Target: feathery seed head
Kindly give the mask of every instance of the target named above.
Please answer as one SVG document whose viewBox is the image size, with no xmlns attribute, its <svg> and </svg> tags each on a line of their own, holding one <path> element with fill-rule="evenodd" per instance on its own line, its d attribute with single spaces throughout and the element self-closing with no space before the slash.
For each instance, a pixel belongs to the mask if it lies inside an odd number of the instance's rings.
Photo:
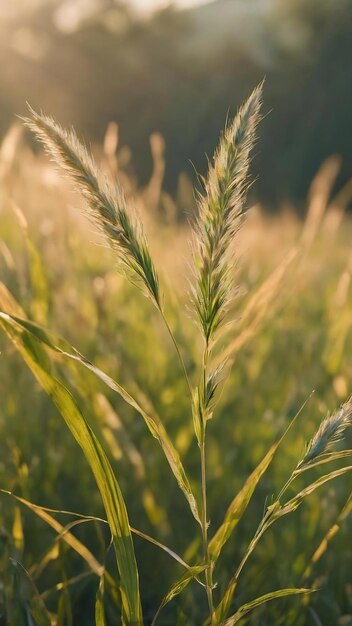
<svg viewBox="0 0 352 626">
<path fill-rule="evenodd" d="M 352 426 L 352 397 L 350 397 L 336 412 L 331 415 L 328 415 L 321 423 L 316 434 L 309 443 L 304 457 L 298 466 L 300 467 L 314 460 L 330 450 L 333 444 L 341 440 L 346 429 L 350 426 Z"/>
<path fill-rule="evenodd" d="M 209 166 L 208 178 L 205 183 L 205 191 L 199 201 L 199 216 L 195 227 L 197 236 L 195 260 L 196 268 L 196 285 L 194 289 L 194 300 L 196 312 L 207 344 L 209 344 L 215 332 L 221 325 L 224 319 L 231 293 L 232 279 L 231 245 L 239 226 L 239 218 L 243 214 L 245 197 L 248 185 L 247 177 L 250 160 L 250 153 L 254 143 L 257 125 L 260 119 L 262 84 L 260 84 L 239 110 L 232 123 L 227 126 L 214 156 L 214 164 Z"/>
<path fill-rule="evenodd" d="M 51 118 L 37 113 L 30 108 L 31 118 L 24 118 L 25 124 L 37 137 L 42 143 L 47 153 L 68 175 L 75 184 L 85 199 L 92 218 L 107 238 L 111 247 L 115 250 L 123 267 L 138 278 L 148 294 L 160 309 L 161 303 L 158 279 L 141 225 L 129 215 L 127 204 L 122 190 L 109 184 L 106 178 L 100 176 L 91 156 L 85 146 L 81 144 L 73 130 L 67 131 L 63 129 Z"/>
</svg>

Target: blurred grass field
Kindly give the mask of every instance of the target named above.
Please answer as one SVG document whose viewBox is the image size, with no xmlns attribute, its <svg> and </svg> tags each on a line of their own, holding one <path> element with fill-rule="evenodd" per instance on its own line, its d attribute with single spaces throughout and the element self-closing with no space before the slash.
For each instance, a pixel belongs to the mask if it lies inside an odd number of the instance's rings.
<svg viewBox="0 0 352 626">
<path fill-rule="evenodd" d="M 322 417 L 351 393 L 352 256 L 351 247 L 352 223 L 344 211 L 352 193 L 349 183 L 336 197 L 331 192 L 340 165 L 337 156 L 325 162 L 312 183 L 304 223 L 295 218 L 294 207 L 286 206 L 276 218 L 264 215 L 260 206 L 253 207 L 239 239 L 238 292 L 223 342 L 223 350 L 233 362 L 229 380 L 223 391 L 218 415 L 209 425 L 208 462 L 210 530 L 218 527 L 231 498 L 308 397 L 309 401 L 260 484 L 244 519 L 224 550 L 219 588 L 224 589 L 273 493 L 277 492 L 291 472 Z M 160 415 L 180 453 L 197 491 L 198 459 L 182 373 L 168 337 L 151 303 L 116 273 L 114 255 L 99 241 L 91 224 L 76 210 L 81 201 L 46 158 L 31 151 L 20 127 L 15 124 L 4 139 L 0 155 L 0 278 L 32 319 L 53 329 Z M 351 492 L 351 477 L 347 475 L 314 495 L 292 516 L 267 533 L 250 561 L 237 593 L 239 603 L 272 589 L 309 584 L 318 589 L 312 596 L 269 604 L 241 622 L 253 625 L 352 625 L 351 514 L 344 514 L 338 522 L 339 528 L 312 567 L 311 558 L 331 527 L 335 524 Z M 103 509 L 94 479 L 81 453 L 49 399 L 41 391 L 4 335 L 0 335 L 0 487 L 42 506 L 102 517 Z M 197 528 L 154 440 L 149 438 L 143 422 L 131 409 L 111 395 L 90 373 L 56 359 L 56 367 L 77 398 L 108 452 L 122 488 L 132 525 L 162 541 L 189 560 L 200 546 L 188 539 Z M 96 147 L 97 157 L 109 177 L 117 177 L 142 214 L 157 266 L 161 268 L 169 318 L 183 350 L 192 378 L 201 341 L 187 305 L 191 253 L 189 221 L 195 213 L 195 200 L 188 178 L 181 178 L 175 199 L 163 192 L 163 139 L 157 134 L 150 139 L 155 168 L 149 184 L 142 190 L 130 175 L 130 154 L 117 145 L 116 127 L 109 126 L 103 147 Z M 59 616 L 57 624 L 93 624 L 95 594 L 99 581 L 86 564 L 35 515 L 3 494 L 0 501 L 0 603 L 16 604 L 16 594 L 29 594 L 25 583 L 13 584 L 14 570 L 8 556 L 24 564 L 51 612 Z M 180 567 L 168 563 L 167 556 L 136 538 L 136 552 L 142 580 L 141 593 L 147 625 Z M 205 599 L 196 586 L 189 586 L 176 607 L 170 603 L 159 623 L 164 624 L 195 624 Z M 109 534 L 95 522 L 71 530 L 103 563 Z M 14 624 L 28 623 L 14 610 Z M 64 525 L 68 518 L 58 516 Z"/>
</svg>

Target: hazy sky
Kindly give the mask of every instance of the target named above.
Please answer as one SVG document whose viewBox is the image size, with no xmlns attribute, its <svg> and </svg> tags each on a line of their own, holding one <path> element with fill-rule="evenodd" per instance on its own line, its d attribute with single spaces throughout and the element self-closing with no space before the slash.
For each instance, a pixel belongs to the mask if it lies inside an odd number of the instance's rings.
<svg viewBox="0 0 352 626">
<path fill-rule="evenodd" d="M 152 10 L 156 8 L 162 7 L 172 3 L 179 7 L 185 8 L 202 4 L 209 2 L 211 0 L 130 0 L 132 4 L 136 6 L 139 10 L 148 11 Z"/>
</svg>

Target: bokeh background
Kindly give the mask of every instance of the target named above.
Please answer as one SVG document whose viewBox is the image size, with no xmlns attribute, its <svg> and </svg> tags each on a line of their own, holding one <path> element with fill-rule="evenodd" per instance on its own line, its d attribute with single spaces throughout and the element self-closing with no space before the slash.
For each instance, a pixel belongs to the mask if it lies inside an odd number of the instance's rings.
<svg viewBox="0 0 352 626">
<path fill-rule="evenodd" d="M 265 114 L 254 170 L 259 176 L 255 189 L 260 200 L 273 211 L 284 202 L 293 201 L 301 211 L 310 181 L 326 157 L 337 153 L 343 158 L 337 185 L 345 183 L 352 170 L 351 136 L 352 132 L 352 84 L 350 70 L 352 51 L 352 4 L 350 0 L 250 0 L 176 1 L 171 5 L 164 0 L 3 0 L 0 4 L 0 133 L 4 133 L 16 114 L 24 114 L 26 102 L 53 115 L 65 125 L 72 125 L 92 142 L 102 142 L 107 123 L 114 121 L 119 125 L 121 143 L 132 150 L 135 170 L 141 185 L 148 181 L 152 166 L 149 139 L 151 133 L 160 132 L 166 140 L 167 154 L 166 187 L 174 193 L 181 173 L 206 172 L 205 153 L 211 155 L 228 111 L 232 113 L 257 82 L 265 76 Z"/>
<path fill-rule="evenodd" d="M 271 497 L 279 492 L 323 418 L 352 392 L 352 226 L 349 214 L 352 192 L 352 0 L 228 0 L 167 2 L 94 0 L 0 0 L 0 278 L 30 318 L 62 335 L 83 354 L 129 390 L 147 410 L 159 414 L 183 460 L 193 488 L 199 499 L 199 458 L 184 379 L 168 335 L 151 303 L 117 272 L 115 255 L 105 247 L 86 217 L 86 207 L 62 173 L 58 172 L 17 116 L 27 114 L 26 101 L 75 130 L 91 146 L 99 169 L 114 183 L 119 183 L 143 220 L 160 278 L 167 317 L 179 342 L 193 385 L 198 382 L 202 345 L 190 303 L 192 273 L 191 228 L 200 182 L 226 120 L 265 75 L 264 110 L 252 168 L 248 218 L 236 242 L 235 297 L 220 348 L 233 360 L 214 418 L 208 426 L 208 483 L 210 534 L 221 524 L 229 502 L 305 402 L 310 398 L 261 482 L 235 534 L 224 549 L 216 573 L 218 601 L 240 561 Z M 239 626 L 352 626 L 351 474 L 326 485 L 262 538 L 239 583 L 233 608 L 274 589 L 306 585 L 318 589 L 312 596 L 270 603 L 241 622 Z M 88 465 L 50 399 L 41 390 L 2 331 L 0 335 L 0 486 L 40 505 L 103 517 L 102 501 Z M 170 546 L 191 563 L 202 557 L 198 529 L 157 444 L 137 414 L 90 373 L 48 353 L 53 373 L 69 387 L 105 448 L 120 482 L 132 525 Z M 94 626 L 94 602 L 100 579 L 37 515 L 0 493 L 0 626 L 39 626 L 28 618 L 33 590 L 14 563 L 19 562 L 29 573 L 56 626 Z M 164 594 L 183 570 L 167 556 L 136 537 L 145 625 L 149 626 Z M 204 590 L 192 583 L 161 615 L 160 626 L 199 626 L 207 612 Z M 117 578 L 107 530 L 97 524 L 86 523 L 71 530 Z M 114 599 L 106 593 L 107 626 L 119 625 Z M 321 469 L 315 468 L 309 480 L 321 477 Z M 342 445 L 352 449 L 351 432 Z M 63 525 L 73 518 L 58 514 Z"/>
</svg>

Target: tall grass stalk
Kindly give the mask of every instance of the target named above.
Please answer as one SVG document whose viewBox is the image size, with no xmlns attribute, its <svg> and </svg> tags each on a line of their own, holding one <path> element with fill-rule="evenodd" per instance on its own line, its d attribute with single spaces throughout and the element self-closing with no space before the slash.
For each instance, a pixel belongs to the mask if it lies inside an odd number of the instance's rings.
<svg viewBox="0 0 352 626">
<path fill-rule="evenodd" d="M 224 322 L 233 289 L 234 255 L 234 239 L 240 224 L 240 218 L 244 212 L 244 205 L 248 182 L 248 171 L 251 151 L 256 137 L 256 129 L 259 121 L 263 85 L 259 85 L 240 109 L 232 122 L 228 124 L 216 150 L 213 163 L 210 165 L 204 193 L 199 200 L 199 214 L 196 225 L 195 257 L 196 281 L 193 290 L 196 314 L 203 336 L 204 344 L 201 379 L 196 394 L 199 410 L 197 431 L 200 454 L 202 497 L 202 531 L 204 558 L 208 566 L 206 570 L 207 592 L 210 614 L 213 615 L 213 584 L 212 575 L 213 565 L 210 560 L 208 541 L 207 497 L 206 476 L 206 424 L 212 415 L 212 408 L 218 383 L 218 370 L 212 370 L 209 364 L 211 352 L 216 342 L 216 336 Z"/>
<path fill-rule="evenodd" d="M 176 350 L 185 378 L 190 396 L 192 391 L 184 360 L 172 330 L 165 316 L 158 275 L 150 253 L 149 246 L 141 222 L 128 204 L 122 186 L 113 186 L 99 171 L 91 155 L 84 144 L 81 143 L 73 129 L 69 131 L 65 130 L 50 117 L 37 113 L 30 107 L 30 118 L 23 118 L 24 123 L 38 138 L 53 161 L 66 172 L 86 201 L 86 205 L 93 220 L 105 237 L 112 249 L 116 252 L 121 268 L 125 270 L 131 281 L 137 283 L 154 304 L 160 313 Z"/>
</svg>

